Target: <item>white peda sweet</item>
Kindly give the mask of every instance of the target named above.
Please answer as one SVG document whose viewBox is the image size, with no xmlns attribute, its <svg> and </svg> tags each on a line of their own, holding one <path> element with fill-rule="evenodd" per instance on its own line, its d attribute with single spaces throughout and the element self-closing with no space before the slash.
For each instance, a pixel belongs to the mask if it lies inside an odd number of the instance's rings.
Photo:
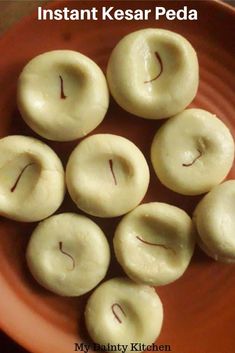
<svg viewBox="0 0 235 353">
<path fill-rule="evenodd" d="M 93 289 L 104 277 L 108 269 L 110 258 L 109 246 L 106 237 L 100 228 L 93 221 L 86 217 L 72 213 L 65 213 L 50 217 L 39 224 L 34 231 L 28 244 L 26 256 L 28 265 L 31 272 L 35 279 L 44 287 L 57 294 L 64 296 L 79 296 Z"/>
<path fill-rule="evenodd" d="M 18 107 L 25 122 L 36 132 L 40 135 L 50 140 L 61 141 L 69 141 L 85 136 L 99 125 L 105 116 L 109 102 L 109 95 L 106 80 L 104 75 L 100 68 L 92 60 L 78 52 L 67 50 L 55 50 L 40 55 L 32 59 L 24 68 L 18 80 L 18 90 L 17 95 Z"/>
<path fill-rule="evenodd" d="M 229 180 L 212 189 L 199 203 L 195 210 L 193 219 L 196 225 L 199 237 L 198 238 L 198 242 L 201 248 L 211 257 L 218 261 L 229 263 L 235 263 L 235 184 L 235 180 Z"/>
<path fill-rule="evenodd" d="M 142 204 L 125 216 L 123 218 L 117 227 L 113 241 L 115 253 L 118 261 L 127 275 L 134 281 L 151 285 L 156 286 L 164 285 L 173 282 L 183 275 L 189 264 L 194 251 L 195 241 L 195 232 L 191 218 L 181 209 L 168 204 L 156 202 Z"/>
<path fill-rule="evenodd" d="M 34 138 L 17 135 L 13 135 L 0 139 L 0 214 L 8 218 L 25 222 L 32 222 L 41 220 L 53 214 L 59 207 L 63 201 L 65 190 L 65 178 L 62 163 L 54 151 L 44 143 Z"/>
<path fill-rule="evenodd" d="M 144 118 L 151 119 L 156 119 L 167 118 L 180 112 L 186 108 L 196 95 L 199 81 L 199 70 L 197 56 L 195 51 L 191 45 L 185 38 L 178 34 L 164 29 L 143 29 L 129 34 L 122 38 L 113 50 L 108 63 L 107 72 L 107 77 L 111 93 L 114 98 L 121 107 L 131 113 Z"/>
<path fill-rule="evenodd" d="M 126 352 L 132 351 L 132 344 L 137 342 L 142 345 L 148 345 L 154 343 L 160 333 L 163 319 L 163 309 L 161 301 L 159 297 L 153 288 L 145 285 L 137 284 L 126 278 L 113 278 L 99 286 L 92 294 L 88 301 L 85 311 L 85 320 L 88 333 L 95 342 L 106 346 L 113 345 L 126 345 Z M 117 353 L 118 349 L 113 351 Z"/>
<path fill-rule="evenodd" d="M 129 140 L 120 136 L 108 134 L 98 134 L 86 138 L 75 148 L 70 157 L 66 169 L 66 180 L 68 189 L 71 197 L 79 208 L 89 214 L 100 217 L 112 217 L 119 216 L 128 212 L 138 205 L 143 198 L 147 190 L 149 182 L 149 171 L 147 163 L 141 151 Z"/>
<path fill-rule="evenodd" d="M 229 172 L 232 166 L 234 158 L 234 140 L 229 130 L 222 121 L 212 114 L 202 109 L 187 109 L 169 120 L 158 130 L 153 140 L 151 150 L 151 158 L 154 169 L 158 177 L 163 184 L 170 189 L 181 194 L 188 195 L 195 195 L 202 194 L 209 191 L 216 185 L 223 181 Z"/>
</svg>

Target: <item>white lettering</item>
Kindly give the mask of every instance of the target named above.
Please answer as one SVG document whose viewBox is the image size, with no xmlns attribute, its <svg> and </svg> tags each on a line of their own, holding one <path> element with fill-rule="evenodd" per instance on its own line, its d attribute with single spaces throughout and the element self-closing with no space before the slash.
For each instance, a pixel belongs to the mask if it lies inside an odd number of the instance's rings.
<svg viewBox="0 0 235 353">
<path fill-rule="evenodd" d="M 159 20 L 160 16 L 161 16 L 165 15 L 166 11 L 167 10 L 163 7 L 156 7 L 155 10 L 155 19 L 158 20 Z"/>
<path fill-rule="evenodd" d="M 53 10 L 49 9 L 43 9 L 42 7 L 38 7 L 38 20 L 57 20 L 55 21 L 63 20 L 67 20 L 65 21 L 72 20 L 98 20 L 97 14 L 99 10 L 94 7 L 90 9 L 80 9 L 82 10 L 72 9 L 70 10 L 69 8 L 65 7 L 62 9 L 57 9 Z"/>
<path fill-rule="evenodd" d="M 113 9 L 113 7 L 105 8 L 107 7 L 102 7 L 102 19 L 105 20 L 108 18 L 109 20 L 113 20 L 113 18 L 110 14 L 110 13 Z"/>
<path fill-rule="evenodd" d="M 49 9 L 42 9 L 42 19 L 45 20 L 50 19 L 48 20 L 53 20 L 53 11 Z M 49 18 L 47 18 L 47 14 L 49 14 Z"/>
<path fill-rule="evenodd" d="M 184 5 L 183 9 L 179 9 L 177 12 L 177 19 L 182 20 L 186 20 L 187 18 L 187 7 L 185 6 Z"/>
<path fill-rule="evenodd" d="M 125 12 L 125 19 L 128 20 L 133 20 L 133 10 L 129 9 L 128 8 Z"/>
<path fill-rule="evenodd" d="M 191 20 L 197 20 L 198 18 L 198 14 L 196 10 L 195 9 L 191 9 L 189 12 L 189 14 L 188 19 Z"/>
<path fill-rule="evenodd" d="M 73 20 L 79 20 L 79 14 L 77 10 L 73 9 L 72 8 L 70 15 L 70 19 Z"/>
<path fill-rule="evenodd" d="M 172 9 L 168 9 L 170 10 L 167 10 L 166 14 L 166 18 L 169 20 L 174 20 L 176 16 L 176 14 L 174 10 Z"/>
<path fill-rule="evenodd" d="M 116 20 L 122 20 L 124 17 L 124 11 L 120 9 L 118 9 L 114 12 L 114 16 Z"/>
<path fill-rule="evenodd" d="M 126 10 L 118 9 L 114 10 L 114 7 L 108 7 L 110 8 L 104 7 L 102 9 L 102 19 L 105 20 L 109 19 L 110 20 L 117 20 L 119 21 L 124 19 L 125 20 L 148 20 L 149 16 L 150 12 L 151 14 L 151 9 L 144 9 L 146 10 L 136 9 L 137 10 L 127 9 Z"/>
<path fill-rule="evenodd" d="M 148 20 L 149 18 L 149 14 L 151 13 L 151 9 L 145 9 L 144 11 L 140 10 L 136 10 L 135 12 L 136 12 L 134 17 L 136 21 L 137 20 Z"/>
<path fill-rule="evenodd" d="M 61 10 L 60 9 L 56 9 L 54 12 L 54 20 L 62 20 L 63 19 L 63 15 Z"/>
<path fill-rule="evenodd" d="M 40 6 L 39 5 L 37 13 L 38 20 L 54 20 L 58 21 L 63 20 L 69 21 L 80 20 L 82 21 L 87 20 L 98 20 L 98 10 L 95 6 L 89 9 L 69 9 L 67 6 L 62 9 L 45 9 Z M 151 9 L 125 9 L 125 10 L 118 8 L 116 9 L 112 6 L 108 7 L 104 6 L 101 9 L 101 20 L 115 20 L 119 21 L 124 20 L 134 20 L 138 21 L 143 20 L 148 20 L 150 15 L 152 11 Z M 184 6 L 176 11 L 172 9 L 168 9 L 158 6 L 160 7 L 155 7 L 155 20 L 159 20 L 163 16 L 165 16 L 167 20 L 171 21 L 175 19 L 182 21 L 183 20 L 198 20 L 198 15 L 197 10 L 193 9 L 188 10 L 188 6 Z"/>
<path fill-rule="evenodd" d="M 179 20 L 197 20 L 198 18 L 197 10 L 193 9 L 190 10 L 189 11 L 187 6 L 184 6 L 184 7 L 176 11 L 172 9 L 168 9 L 167 11 L 164 7 L 156 7 L 155 10 L 155 19 L 159 21 L 160 17 L 165 15 L 168 21 L 169 20 L 173 20 L 177 18 Z"/>
<path fill-rule="evenodd" d="M 69 14 L 69 10 L 66 6 L 63 10 L 64 18 L 64 20 L 69 20 L 70 19 L 68 15 Z"/>
<path fill-rule="evenodd" d="M 38 7 L 38 20 L 42 20 L 42 7 Z"/>
<path fill-rule="evenodd" d="M 93 6 L 91 10 L 90 10 L 92 15 L 92 19 L 94 20 L 98 20 L 97 13 L 98 15 L 98 9 L 94 7 Z"/>
</svg>

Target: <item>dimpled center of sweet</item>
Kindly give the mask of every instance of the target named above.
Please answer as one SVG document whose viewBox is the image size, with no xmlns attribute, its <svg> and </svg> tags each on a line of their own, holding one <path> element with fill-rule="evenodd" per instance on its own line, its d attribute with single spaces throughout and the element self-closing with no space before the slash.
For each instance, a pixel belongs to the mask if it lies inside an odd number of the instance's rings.
<svg viewBox="0 0 235 353">
<path fill-rule="evenodd" d="M 120 185 L 120 187 L 128 183 L 132 175 L 132 169 L 130 163 L 126 160 L 120 156 L 116 156 L 107 154 L 101 155 L 94 155 L 84 164 L 81 172 L 83 176 L 92 188 L 92 184 L 97 190 L 97 185 L 101 187 L 105 186 L 105 190 L 110 190 L 116 191 Z M 93 179 L 95 174 L 95 180 Z"/>
<path fill-rule="evenodd" d="M 33 190 L 40 176 L 41 170 L 40 166 L 31 156 L 26 153 L 24 153 L 17 156 L 12 159 L 7 161 L 1 166 L 0 171 L 0 187 L 1 193 L 17 199 L 21 200 L 21 196 L 23 201 Z"/>
<path fill-rule="evenodd" d="M 167 42 L 162 44 L 157 42 L 157 46 L 154 41 L 150 41 L 148 45 L 143 54 L 143 59 L 142 70 L 139 70 L 141 75 L 145 90 L 150 91 L 158 91 L 160 86 L 162 87 L 169 87 L 169 84 L 177 80 L 178 74 L 180 74 L 182 66 L 182 54 L 179 48 L 173 43 Z"/>
<path fill-rule="evenodd" d="M 27 93 L 32 105 L 32 108 L 46 113 L 50 112 L 50 117 L 56 114 L 63 114 L 63 112 L 72 116 L 77 103 L 82 100 L 84 95 L 85 77 L 74 69 L 72 68 L 66 68 L 61 65 L 52 69 L 36 75 L 30 84 L 30 88 Z"/>
<path fill-rule="evenodd" d="M 160 220 L 157 221 L 149 217 L 142 216 L 134 222 L 131 228 L 127 230 L 127 247 L 129 247 L 128 256 L 129 258 L 128 263 L 132 264 L 133 268 L 138 267 L 138 272 L 141 268 L 142 270 L 154 273 L 169 268 L 174 268 L 181 265 L 180 252 L 180 246 L 175 229 L 169 225 L 166 224 Z"/>
</svg>

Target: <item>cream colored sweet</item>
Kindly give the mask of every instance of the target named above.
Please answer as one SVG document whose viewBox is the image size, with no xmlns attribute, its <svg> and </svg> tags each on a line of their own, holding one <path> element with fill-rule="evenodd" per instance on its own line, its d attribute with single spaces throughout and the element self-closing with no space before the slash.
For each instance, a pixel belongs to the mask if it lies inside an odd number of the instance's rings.
<svg viewBox="0 0 235 353">
<path fill-rule="evenodd" d="M 153 288 L 145 285 L 137 284 L 126 278 L 113 278 L 99 286 L 92 294 L 88 301 L 85 311 L 85 319 L 87 330 L 93 341 L 106 346 L 111 345 L 125 345 L 126 349 L 126 353 L 132 351 L 132 344 L 137 342 L 142 345 L 148 345 L 154 343 L 160 333 L 163 319 L 163 309 L 161 301 L 159 297 Z M 119 352 L 114 350 L 114 353 Z"/>
<path fill-rule="evenodd" d="M 198 232 L 198 242 L 201 248 L 211 257 L 218 261 L 230 263 L 235 263 L 235 238 L 234 234 L 235 228 L 235 220 L 234 216 L 235 212 L 235 180 L 229 180 L 215 187 L 201 200 L 195 210 L 193 218 Z"/>
<path fill-rule="evenodd" d="M 223 181 L 229 172 L 232 166 L 234 158 L 234 140 L 229 130 L 222 121 L 212 114 L 202 109 L 188 109 L 168 120 L 158 131 L 153 140 L 151 150 L 151 158 L 153 166 L 158 177 L 163 184 L 170 189 L 181 194 L 188 195 L 195 195 L 202 194 L 209 191 L 216 185 Z"/>
<path fill-rule="evenodd" d="M 149 182 L 149 171 L 147 163 L 141 151 L 130 141 L 120 136 L 108 134 L 96 134 L 85 139 L 75 148 L 70 157 L 66 169 L 66 180 L 68 189 L 71 197 L 79 208 L 89 214 L 100 217 L 112 217 L 119 216 L 128 212 L 138 205 L 143 198 L 147 190 Z"/>
<path fill-rule="evenodd" d="M 39 224 L 34 231 L 30 239 L 27 249 L 26 256 L 29 269 L 36 280 L 44 287 L 57 294 L 64 296 L 79 296 L 86 293 L 95 287 L 104 277 L 107 271 L 109 265 L 110 257 L 109 245 L 105 236 L 101 229 L 91 220 L 87 217 L 72 213 L 65 213 L 50 217 Z"/>
<path fill-rule="evenodd" d="M 195 241 L 195 232 L 191 218 L 181 209 L 168 204 L 155 202 L 140 205 L 122 219 L 117 228 L 113 239 L 115 254 L 118 261 L 127 275 L 135 281 L 155 286 L 161 286 L 173 282 L 183 275 L 189 264 L 194 251 Z"/>
<path fill-rule="evenodd" d="M 32 222 L 41 220 L 49 216 L 55 212 L 61 204 L 63 200 L 65 191 L 65 178 L 62 164 L 55 152 L 48 146 L 44 143 L 34 138 L 17 135 L 13 135 L 0 139 L 0 215 L 4 216 L 11 219 L 27 222 Z"/>
<path fill-rule="evenodd" d="M 142 29 L 127 35 L 121 39 L 112 52 L 108 64 L 107 73 L 107 77 L 112 96 L 122 108 L 135 115 L 149 119 L 160 119 L 169 117 L 178 113 L 185 109 L 194 98 L 197 92 L 199 80 L 199 70 L 197 56 L 195 51 L 192 46 L 185 38 L 178 34 L 167 30 L 154 28 L 156 29 Z"/>
<path fill-rule="evenodd" d="M 18 107 L 25 122 L 36 132 L 40 135 L 50 140 L 61 141 L 68 141 L 83 137 L 97 127 L 102 121 L 106 113 L 109 102 L 109 95 L 105 77 L 102 71 L 92 60 L 78 52 L 67 50 L 55 50 L 40 55 L 32 59 L 24 68 L 18 80 L 18 90 L 17 95 Z"/>
</svg>

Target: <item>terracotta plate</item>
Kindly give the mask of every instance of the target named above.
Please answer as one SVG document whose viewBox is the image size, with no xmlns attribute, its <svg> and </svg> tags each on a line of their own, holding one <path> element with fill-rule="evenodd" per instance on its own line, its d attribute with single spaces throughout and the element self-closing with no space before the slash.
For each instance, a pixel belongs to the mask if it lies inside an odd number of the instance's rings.
<svg viewBox="0 0 235 353">
<path fill-rule="evenodd" d="M 198 54 L 200 66 L 200 88 L 192 106 L 206 109 L 218 115 L 231 129 L 235 137 L 235 107 L 234 103 L 235 81 L 235 11 L 230 7 L 215 1 L 189 1 L 186 6 L 198 9 L 199 21 L 170 21 L 164 20 L 156 21 L 152 18 L 148 21 L 82 21 L 38 21 L 35 16 L 25 20 L 8 32 L 0 41 L 0 108 L 1 112 L 0 127 L 1 137 L 11 134 L 21 134 L 36 136 L 23 122 L 16 108 L 16 84 L 19 73 L 28 60 L 40 53 L 55 49 L 71 49 L 79 51 L 90 57 L 105 70 L 110 52 L 122 36 L 137 29 L 149 27 L 158 27 L 173 30 L 183 35 L 191 41 Z M 3 330 L 27 349 L 36 353 L 69 353 L 74 351 L 74 342 L 89 340 L 84 326 L 83 310 L 88 296 L 80 298 L 61 298 L 41 288 L 31 277 L 26 266 L 24 256 L 27 243 L 35 224 L 22 224 L 0 218 L 0 324 Z M 157 344 L 169 344 L 174 353 L 230 353 L 234 351 L 235 343 L 234 327 L 235 321 L 235 267 L 214 262 L 197 249 L 189 269 L 181 279 L 170 285 L 157 289 L 165 306 L 165 319 L 163 329 Z M 149 149 L 154 134 L 161 122 L 149 121 L 135 117 L 123 111 L 112 100 L 108 113 L 104 121 L 94 132 L 110 132 L 122 135 L 134 141 L 144 152 L 149 162 Z M 145 200 L 164 201 L 181 207 L 191 213 L 199 199 L 198 197 L 183 197 L 168 190 L 161 186 L 151 169 L 151 185 Z M 77 143 L 53 143 L 48 143 L 61 157 L 65 165 L 71 151 Z M 75 2 L 53 3 L 52 7 L 88 8 L 94 6 L 100 7 L 110 5 L 106 2 Z M 116 2 L 111 4 L 117 8 L 154 8 L 156 1 Z M 96 219 L 112 242 L 113 233 L 118 220 L 102 221 Z M 157 5 L 178 9 L 185 5 L 185 2 L 158 1 Z M 59 211 L 77 211 L 68 195 Z M 114 258 L 107 279 L 122 273 Z M 228 177 L 235 177 L 235 167 Z"/>
</svg>

